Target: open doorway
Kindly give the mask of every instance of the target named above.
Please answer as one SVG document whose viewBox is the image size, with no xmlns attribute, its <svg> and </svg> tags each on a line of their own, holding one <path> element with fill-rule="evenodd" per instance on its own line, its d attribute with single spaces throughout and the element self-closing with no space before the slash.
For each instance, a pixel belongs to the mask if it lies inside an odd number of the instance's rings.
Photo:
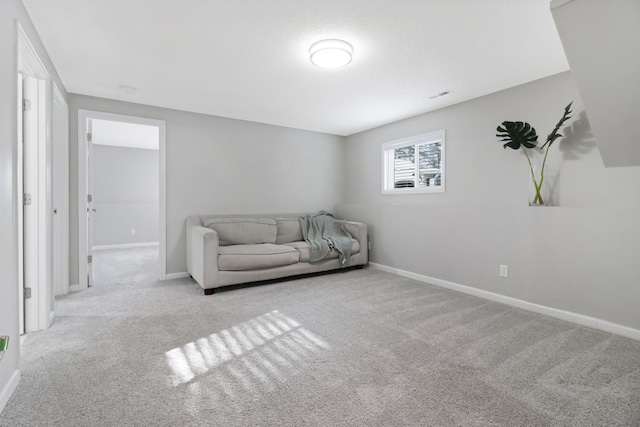
<svg viewBox="0 0 640 427">
<path fill-rule="evenodd" d="M 80 258 L 79 269 L 80 289 L 92 286 L 118 283 L 126 272 L 126 277 L 137 277 L 141 280 L 165 279 L 165 235 L 165 125 L 163 121 L 84 110 L 79 110 L 78 133 L 85 139 L 85 143 L 79 142 L 79 254 Z"/>
<path fill-rule="evenodd" d="M 92 165 L 93 197 L 93 236 L 92 285 L 103 286 L 130 281 L 149 281 L 158 279 L 159 263 L 159 127 L 98 119 L 91 119 L 92 147 L 93 157 Z"/>
</svg>

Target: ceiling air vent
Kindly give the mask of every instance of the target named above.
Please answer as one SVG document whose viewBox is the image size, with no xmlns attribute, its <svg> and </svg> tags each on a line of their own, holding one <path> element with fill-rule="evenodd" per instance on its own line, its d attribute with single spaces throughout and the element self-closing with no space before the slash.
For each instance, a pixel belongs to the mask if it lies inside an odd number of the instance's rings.
<svg viewBox="0 0 640 427">
<path fill-rule="evenodd" d="M 450 90 L 446 90 L 440 93 L 427 97 L 427 99 L 431 100 L 448 95 L 449 94 L 453 92 Z"/>
</svg>

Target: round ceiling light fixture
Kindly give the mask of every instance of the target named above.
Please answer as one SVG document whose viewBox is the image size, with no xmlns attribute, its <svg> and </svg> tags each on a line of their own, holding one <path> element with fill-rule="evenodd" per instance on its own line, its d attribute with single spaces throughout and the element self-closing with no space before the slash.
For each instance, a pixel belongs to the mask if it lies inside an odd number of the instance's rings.
<svg viewBox="0 0 640 427">
<path fill-rule="evenodd" d="M 319 41 L 311 45 L 309 52 L 310 56 L 310 61 L 315 65 L 322 68 L 339 68 L 347 65 L 352 61 L 353 47 L 345 41 L 336 39 L 328 39 Z"/>
</svg>

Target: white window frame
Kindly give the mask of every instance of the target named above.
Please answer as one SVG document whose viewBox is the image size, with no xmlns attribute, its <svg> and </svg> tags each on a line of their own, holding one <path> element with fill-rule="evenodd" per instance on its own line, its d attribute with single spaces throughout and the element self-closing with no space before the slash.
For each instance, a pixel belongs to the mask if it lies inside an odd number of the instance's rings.
<svg viewBox="0 0 640 427">
<path fill-rule="evenodd" d="M 445 129 L 427 133 L 389 142 L 382 145 L 382 194 L 411 194 L 440 193 L 445 192 Z M 394 158 L 393 153 L 396 149 L 414 145 L 415 146 L 426 144 L 436 143 L 440 141 L 441 149 L 441 174 L 440 178 L 441 182 L 439 186 L 411 187 L 395 188 L 394 178 Z M 416 162 L 415 169 L 416 167 L 415 176 L 419 175 L 419 162 Z M 416 148 L 416 154 L 420 151 Z"/>
</svg>

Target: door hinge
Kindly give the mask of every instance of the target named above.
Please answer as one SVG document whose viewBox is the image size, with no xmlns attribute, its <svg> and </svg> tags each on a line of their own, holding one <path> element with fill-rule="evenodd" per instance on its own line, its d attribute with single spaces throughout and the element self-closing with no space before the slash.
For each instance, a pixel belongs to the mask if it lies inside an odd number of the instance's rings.
<svg viewBox="0 0 640 427">
<path fill-rule="evenodd" d="M 87 138 L 87 142 L 92 142 L 92 133 L 87 133 L 86 138 Z"/>
<path fill-rule="evenodd" d="M 31 298 L 32 296 L 32 289 L 33 288 L 28 287 L 24 288 L 24 298 L 27 299 Z"/>
<path fill-rule="evenodd" d="M 32 204 L 32 198 L 30 194 L 25 194 L 27 193 L 23 194 L 23 205 L 27 206 Z"/>
<path fill-rule="evenodd" d="M 87 196 L 87 202 L 92 202 L 92 196 L 93 195 L 89 194 Z"/>
<path fill-rule="evenodd" d="M 23 99 L 22 106 L 24 112 L 27 112 L 31 110 L 31 101 L 28 99 Z"/>
<path fill-rule="evenodd" d="M 87 258 L 87 263 L 91 264 L 92 262 L 92 255 L 88 255 Z"/>
</svg>

